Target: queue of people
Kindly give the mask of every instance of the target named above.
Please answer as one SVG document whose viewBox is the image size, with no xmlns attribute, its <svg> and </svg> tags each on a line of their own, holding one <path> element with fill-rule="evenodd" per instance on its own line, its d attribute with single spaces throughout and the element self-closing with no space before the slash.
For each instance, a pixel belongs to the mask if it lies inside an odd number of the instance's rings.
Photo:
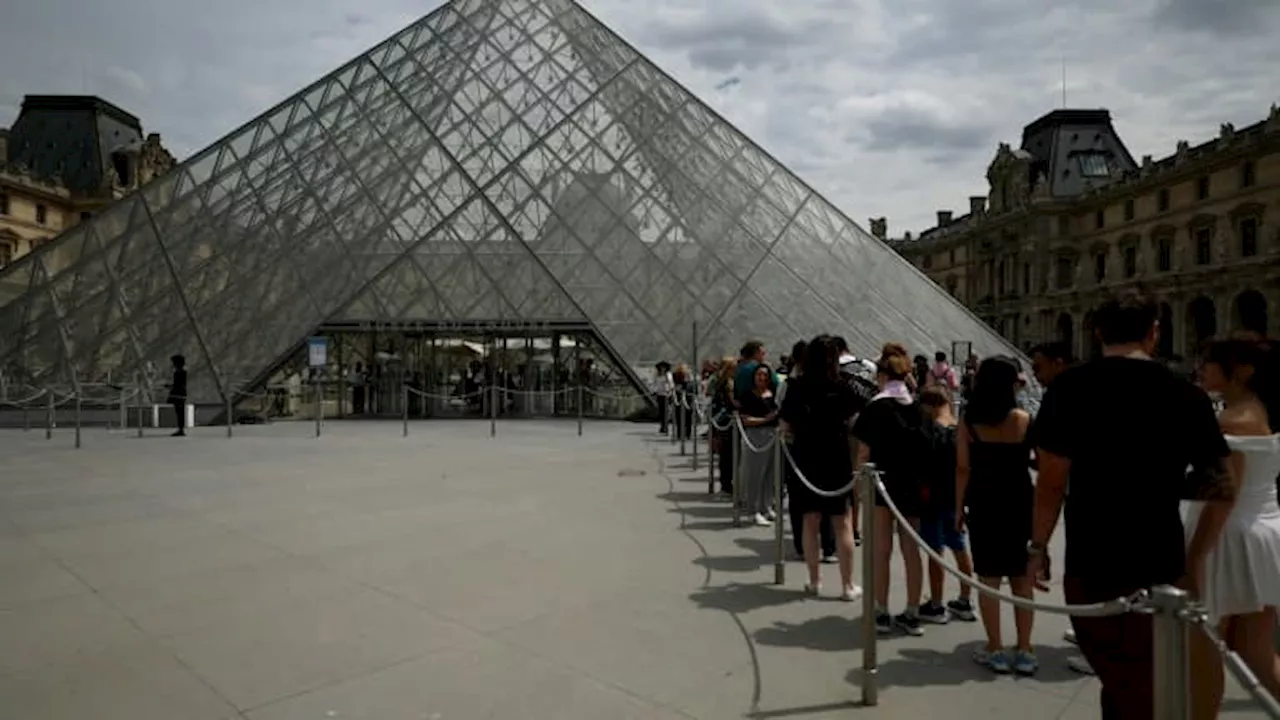
<svg viewBox="0 0 1280 720">
<path fill-rule="evenodd" d="M 959 572 L 1027 599 L 1046 589 L 1052 575 L 1047 546 L 1065 509 L 1063 589 L 1067 603 L 1102 603 L 1162 584 L 1178 584 L 1203 603 L 1211 623 L 1272 694 L 1280 696 L 1280 663 L 1272 640 L 1280 598 L 1280 508 L 1277 504 L 1280 439 L 1280 351 L 1261 338 L 1219 340 L 1208 346 L 1195 384 L 1152 359 L 1161 333 L 1155 303 L 1134 297 L 1111 302 L 1094 314 L 1102 357 L 1075 365 L 1062 345 L 1043 345 L 1031 351 L 1032 373 L 1045 392 L 1038 403 L 1016 357 L 967 358 L 959 371 L 939 352 L 932 363 L 897 343 L 885 344 L 875 362 L 853 357 L 843 339 L 824 335 L 796 345 L 778 371 L 767 364 L 764 345 L 749 342 L 738 356 L 706 369 L 706 396 L 720 456 L 721 491 L 731 496 L 735 480 L 755 525 L 780 523 L 783 509 L 773 507 L 768 456 L 742 458 L 742 478 L 735 478 L 731 418 L 738 414 L 751 447 L 763 447 L 775 431 L 787 454 L 785 484 L 795 545 L 807 568 L 806 593 L 822 594 L 821 562 L 839 564 L 839 598 L 853 601 L 863 592 L 853 581 L 853 556 L 860 530 L 875 533 L 875 625 L 880 633 L 922 634 L 927 623 L 981 620 L 987 640 L 974 659 L 995 673 L 1035 674 L 1034 612 L 1015 608 L 1012 644 L 1004 638 L 999 601 L 975 592 L 966 584 L 948 599 L 942 569 L 926 563 L 910 532 L 898 525 L 885 500 L 891 500 L 919 536 L 938 554 L 948 550 Z M 1070 666 L 1100 677 L 1104 718 L 1150 718 L 1152 709 L 1152 616 L 1134 612 L 1108 617 L 1073 617 L 1070 637 L 1083 653 Z M 1191 632 L 1195 717 L 1216 717 L 1224 678 L 1216 649 L 1197 631 Z M 889 498 L 877 494 L 873 528 L 859 528 L 851 479 L 861 464 L 874 463 Z M 889 609 L 895 537 L 906 587 L 900 612 Z"/>
</svg>

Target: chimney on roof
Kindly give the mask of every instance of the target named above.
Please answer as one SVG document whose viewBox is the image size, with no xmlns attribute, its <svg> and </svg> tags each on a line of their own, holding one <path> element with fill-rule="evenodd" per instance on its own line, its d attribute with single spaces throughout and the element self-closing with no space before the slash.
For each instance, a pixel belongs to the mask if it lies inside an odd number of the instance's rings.
<svg viewBox="0 0 1280 720">
<path fill-rule="evenodd" d="M 984 214 L 987 200 L 986 196 L 970 196 L 969 201 L 970 214 L 976 216 Z"/>
<path fill-rule="evenodd" d="M 952 223 L 953 214 L 952 210 L 937 210 L 937 227 L 942 228 L 947 226 Z"/>
<path fill-rule="evenodd" d="M 879 218 L 869 218 L 870 231 L 873 236 L 881 240 L 887 240 L 887 218 L 883 217 Z"/>
</svg>

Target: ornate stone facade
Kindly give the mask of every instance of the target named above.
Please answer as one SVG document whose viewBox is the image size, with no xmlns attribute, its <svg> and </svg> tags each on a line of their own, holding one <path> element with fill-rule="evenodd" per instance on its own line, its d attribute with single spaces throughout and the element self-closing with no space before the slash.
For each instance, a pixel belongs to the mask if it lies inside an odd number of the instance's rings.
<svg viewBox="0 0 1280 720">
<path fill-rule="evenodd" d="M 97 180 L 92 187 L 75 189 L 60 175 L 34 172 L 26 162 L 10 160 L 17 152 L 10 153 L 12 142 L 21 142 L 21 137 L 12 137 L 8 130 L 0 128 L 0 268 L 15 261 L 106 205 L 169 171 L 176 163 L 174 156 L 164 147 L 158 134 L 147 135 L 145 139 L 128 142 L 114 149 L 108 154 L 110 162 L 95 165 Z M 65 106 L 81 99 L 88 107 L 107 106 L 127 119 L 132 117 L 95 98 L 51 98 L 42 95 L 42 101 L 62 101 Z M 65 164 L 58 165 L 67 171 L 84 173 L 85 168 L 67 168 Z M 62 142 L 63 147 L 73 142 Z"/>
<path fill-rule="evenodd" d="M 1078 356 L 1087 357 L 1097 349 L 1090 329 L 1092 312 L 1108 297 L 1132 290 L 1144 292 L 1162 303 L 1162 356 L 1176 360 L 1194 357 L 1206 339 L 1244 330 L 1280 335 L 1280 109 L 1273 105 L 1266 119 L 1242 130 L 1223 124 L 1217 138 L 1196 146 L 1179 140 L 1171 156 L 1132 163 L 1120 144 L 1103 153 L 1087 150 L 1060 155 L 1045 163 L 1023 150 L 1000 144 L 988 171 L 989 196 L 971 199 L 970 213 L 955 220 L 940 211 L 938 226 L 925 231 L 919 239 L 892 240 L 898 251 L 1005 336 L 1024 348 L 1043 341 L 1068 341 Z M 1060 131 L 1054 146 L 1083 134 L 1070 127 Z M 1062 190 L 1075 171 L 1078 189 Z"/>
</svg>

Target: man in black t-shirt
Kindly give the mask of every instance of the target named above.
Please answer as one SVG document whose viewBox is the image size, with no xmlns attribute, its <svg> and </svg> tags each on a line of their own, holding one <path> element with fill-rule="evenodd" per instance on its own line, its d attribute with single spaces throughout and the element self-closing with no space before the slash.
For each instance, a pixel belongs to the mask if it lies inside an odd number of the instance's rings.
<svg viewBox="0 0 1280 720">
<path fill-rule="evenodd" d="M 1207 502 L 1195 537 L 1186 544 L 1180 510 L 1181 499 L 1230 500 L 1235 488 L 1226 462 L 1229 452 L 1206 393 L 1150 359 L 1159 337 L 1158 309 L 1148 301 L 1132 299 L 1108 303 L 1095 314 L 1095 327 L 1103 347 L 1103 357 L 1063 372 L 1047 391 L 1036 422 L 1039 464 L 1028 571 L 1039 577 L 1045 570 L 1046 548 L 1066 499 L 1064 594 L 1069 603 L 1103 602 L 1157 585 L 1181 583 L 1197 593 L 1204 560 L 1230 510 L 1230 502 Z M 1080 647 L 1102 681 L 1102 718 L 1152 718 L 1152 617 L 1146 614 L 1128 613 L 1105 618 L 1071 618 Z"/>
</svg>

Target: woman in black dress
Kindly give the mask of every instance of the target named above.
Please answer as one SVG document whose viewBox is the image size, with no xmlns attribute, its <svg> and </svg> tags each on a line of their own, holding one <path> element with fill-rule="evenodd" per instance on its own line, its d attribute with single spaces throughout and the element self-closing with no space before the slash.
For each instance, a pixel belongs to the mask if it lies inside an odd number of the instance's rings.
<svg viewBox="0 0 1280 720">
<path fill-rule="evenodd" d="M 790 451 L 797 470 L 804 478 L 796 486 L 790 500 L 793 506 L 799 506 L 803 518 L 802 545 L 809 578 L 805 591 L 816 596 L 820 590 L 820 524 L 829 518 L 835 533 L 842 592 L 840 597 L 847 601 L 857 600 L 862 591 L 853 582 L 853 540 L 850 504 L 852 489 L 831 497 L 811 491 L 804 480 L 826 493 L 849 487 L 854 467 L 849 451 L 848 424 L 858 406 L 858 398 L 849 386 L 839 378 L 837 349 L 829 337 L 819 336 L 810 343 L 804 355 L 801 374 L 789 382 L 782 404 L 781 415 L 785 432 L 791 435 Z"/>
<path fill-rule="evenodd" d="M 975 573 L 983 583 L 998 588 L 1007 577 L 1013 594 L 1029 599 L 1034 595 L 1031 580 L 1027 575 L 1027 545 L 1030 540 L 1034 491 L 1029 471 L 1030 445 L 1026 439 L 1031 416 L 1017 405 L 1018 366 L 1009 358 L 993 357 L 982 362 L 975 376 L 972 392 L 957 433 L 956 502 L 958 523 L 968 526 Z M 987 647 L 975 654 L 975 660 L 998 673 L 1034 674 L 1038 667 L 1030 642 L 1034 612 L 1019 608 L 1014 610 L 1017 644 L 1011 659 L 1002 646 L 999 600 L 980 594 L 978 605 L 987 636 Z"/>
</svg>

